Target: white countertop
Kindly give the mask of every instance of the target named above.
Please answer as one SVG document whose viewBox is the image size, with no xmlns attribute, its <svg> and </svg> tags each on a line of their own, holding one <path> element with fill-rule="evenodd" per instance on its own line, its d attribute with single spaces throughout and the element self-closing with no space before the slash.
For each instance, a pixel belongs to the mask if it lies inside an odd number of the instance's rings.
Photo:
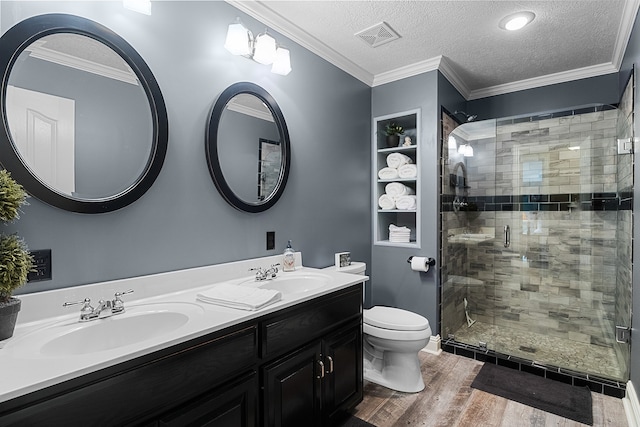
<svg viewBox="0 0 640 427">
<path fill-rule="evenodd" d="M 254 276 L 247 269 L 254 267 L 265 267 L 281 261 L 281 255 L 157 274 L 18 296 L 23 302 L 13 337 L 0 342 L 0 365 L 5 366 L 0 383 L 0 402 L 7 401 L 16 397 L 174 345 L 307 301 L 367 280 L 367 276 L 343 273 L 330 269 L 315 269 L 303 267 L 300 253 L 296 253 L 296 273 L 315 272 L 330 276 L 328 285 L 304 293 L 284 294 L 281 300 L 256 311 L 241 310 L 204 303 L 196 299 L 196 294 L 218 283 Z M 29 338 L 40 335 L 59 326 L 68 328 L 71 324 L 78 324 L 80 306 L 62 307 L 65 301 L 79 301 L 89 297 L 94 305 L 100 299 L 111 300 L 115 292 L 120 292 L 133 289 L 134 293 L 122 296 L 127 312 L 134 312 L 142 307 L 151 307 L 171 303 L 190 304 L 198 313 L 184 325 L 175 330 L 128 345 L 112 349 L 61 357 L 40 354 L 38 341 Z M 292 273 L 280 272 L 278 276 L 284 277 Z M 95 320 L 84 324 L 105 321 Z"/>
</svg>

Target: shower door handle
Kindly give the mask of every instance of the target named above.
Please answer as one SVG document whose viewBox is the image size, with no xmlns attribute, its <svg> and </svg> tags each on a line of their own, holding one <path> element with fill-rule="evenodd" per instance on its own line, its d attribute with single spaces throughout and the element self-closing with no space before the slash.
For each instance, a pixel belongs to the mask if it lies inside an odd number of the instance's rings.
<svg viewBox="0 0 640 427">
<path fill-rule="evenodd" d="M 505 225 L 504 228 L 504 247 L 507 248 L 510 246 L 510 227 L 509 225 Z"/>
</svg>

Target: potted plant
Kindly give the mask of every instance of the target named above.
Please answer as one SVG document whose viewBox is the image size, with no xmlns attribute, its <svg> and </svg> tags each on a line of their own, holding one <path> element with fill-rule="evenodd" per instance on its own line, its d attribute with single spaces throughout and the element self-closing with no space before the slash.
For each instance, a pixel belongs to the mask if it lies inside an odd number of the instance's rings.
<svg viewBox="0 0 640 427">
<path fill-rule="evenodd" d="M 1 234 L 0 239 L 0 340 L 10 338 L 13 334 L 17 317 L 21 304 L 20 300 L 12 296 L 14 290 L 27 282 L 27 277 L 33 266 L 33 259 L 24 240 L 14 234 Z M 20 207 L 26 203 L 27 195 L 22 186 L 15 182 L 7 170 L 0 170 L 0 221 L 11 222 L 19 217 Z"/>
<path fill-rule="evenodd" d="M 398 147 L 400 140 L 400 135 L 404 134 L 404 130 L 403 127 L 398 125 L 394 122 L 390 122 L 385 128 L 386 140 L 388 147 Z"/>
</svg>

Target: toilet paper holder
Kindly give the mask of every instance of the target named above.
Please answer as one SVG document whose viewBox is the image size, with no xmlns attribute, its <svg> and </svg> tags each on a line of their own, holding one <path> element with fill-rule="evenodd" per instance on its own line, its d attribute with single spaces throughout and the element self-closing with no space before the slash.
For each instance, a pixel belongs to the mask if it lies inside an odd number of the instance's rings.
<svg viewBox="0 0 640 427">
<path fill-rule="evenodd" d="M 431 267 L 436 265 L 436 260 L 433 258 L 429 257 L 427 261 L 427 265 Z M 413 256 L 410 256 L 407 260 L 407 261 L 410 265 L 413 258 Z"/>
</svg>

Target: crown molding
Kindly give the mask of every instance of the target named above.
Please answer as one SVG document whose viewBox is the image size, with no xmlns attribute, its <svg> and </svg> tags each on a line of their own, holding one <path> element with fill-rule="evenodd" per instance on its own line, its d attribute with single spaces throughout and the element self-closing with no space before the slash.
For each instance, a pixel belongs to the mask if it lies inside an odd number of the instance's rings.
<svg viewBox="0 0 640 427">
<path fill-rule="evenodd" d="M 227 105 L 227 108 L 232 111 L 247 115 L 258 119 L 270 122 L 274 122 L 274 119 L 270 112 L 264 111 L 254 108 L 250 106 L 244 105 L 232 99 Z"/>
<path fill-rule="evenodd" d="M 439 68 L 439 70 L 445 77 L 464 98 L 468 100 L 471 91 L 463 80 L 456 72 L 454 68 L 446 57 L 442 57 Z"/>
<path fill-rule="evenodd" d="M 229 4 L 275 30 L 286 37 L 351 75 L 369 86 L 373 86 L 374 76 L 334 50 L 316 38 L 311 36 L 294 23 L 284 18 L 263 4 L 259 1 L 224 0 Z"/>
<path fill-rule="evenodd" d="M 466 100 L 471 100 L 493 96 L 555 84 L 568 82 L 585 78 L 594 77 L 617 72 L 619 70 L 611 63 L 606 63 L 593 66 L 551 74 L 544 76 L 527 79 L 522 80 L 505 84 L 488 87 L 471 91 Z"/>
<path fill-rule="evenodd" d="M 438 69 L 441 63 L 442 55 L 434 58 L 429 59 L 405 66 L 383 73 L 377 74 L 373 77 L 373 82 L 371 86 L 373 87 L 410 77 Z"/>
<path fill-rule="evenodd" d="M 612 62 L 618 71 L 621 67 L 624 56 L 633 28 L 640 5 L 640 0 L 626 0 L 622 14 L 622 20 L 619 27 L 616 39 L 612 61 Z"/>
<path fill-rule="evenodd" d="M 30 52 L 29 56 L 64 66 L 91 73 L 104 77 L 116 80 L 134 85 L 138 85 L 138 79 L 134 72 L 129 67 L 129 71 L 122 70 L 64 53 L 44 47 L 44 42 L 41 40 L 33 43 L 24 50 Z"/>
</svg>

